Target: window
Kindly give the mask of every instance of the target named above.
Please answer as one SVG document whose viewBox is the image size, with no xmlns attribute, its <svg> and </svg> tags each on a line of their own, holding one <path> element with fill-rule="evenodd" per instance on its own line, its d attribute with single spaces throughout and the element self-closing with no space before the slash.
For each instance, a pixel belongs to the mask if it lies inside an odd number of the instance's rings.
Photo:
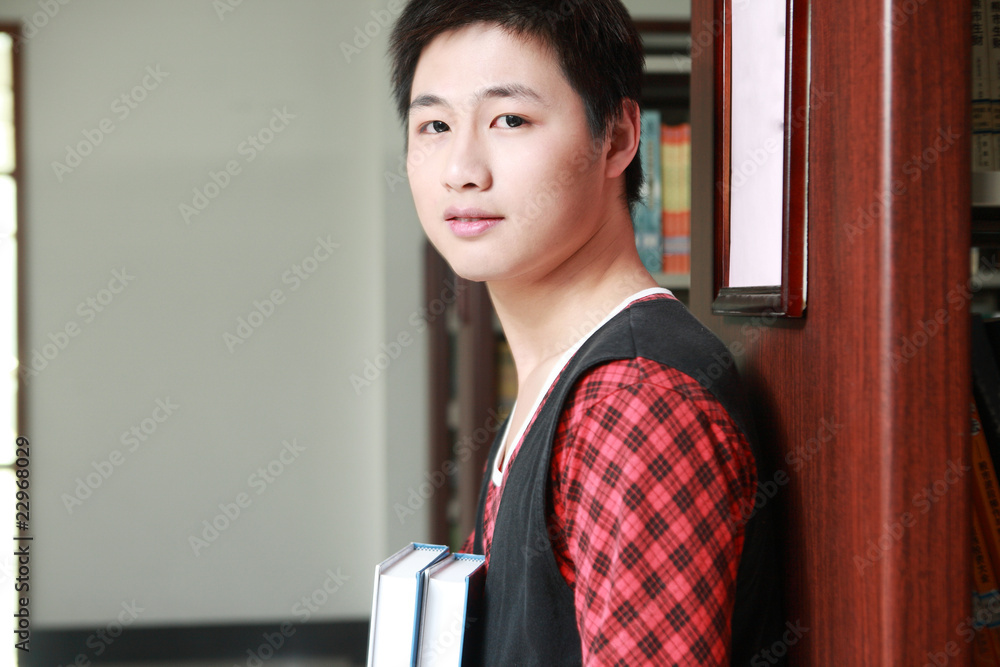
<svg viewBox="0 0 1000 667">
<path fill-rule="evenodd" d="M 19 531 L 15 524 L 14 510 L 15 488 L 14 484 L 15 440 L 19 432 L 18 319 L 18 188 L 20 173 L 16 145 L 16 92 L 19 87 L 18 59 L 15 46 L 19 28 L 12 25 L 0 25 L 0 497 L 4 503 L 0 511 L 4 529 L 14 538 Z M 8 553 L 0 557 L 0 613 L 13 628 L 17 604 L 14 587 L 17 571 L 12 549 L 6 549 Z M 13 640 L 9 639 L 0 648 L 0 667 L 16 665 L 16 652 Z M 7 632 L 8 638 L 17 636 L 12 632 Z"/>
</svg>

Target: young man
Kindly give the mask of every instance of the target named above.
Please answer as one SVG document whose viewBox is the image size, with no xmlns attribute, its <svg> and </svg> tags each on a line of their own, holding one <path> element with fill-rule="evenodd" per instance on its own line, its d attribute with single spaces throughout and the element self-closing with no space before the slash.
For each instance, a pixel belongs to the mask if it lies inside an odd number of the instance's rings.
<svg viewBox="0 0 1000 667">
<path fill-rule="evenodd" d="M 637 31 L 619 0 L 412 0 L 401 14 L 391 39 L 394 93 L 407 133 L 408 177 L 424 232 L 457 273 L 470 280 L 485 281 L 514 357 L 518 378 L 518 402 L 490 454 L 473 545 L 488 557 L 481 665 L 747 665 L 778 638 L 784 621 L 766 506 L 752 513 L 758 473 L 746 408 L 726 348 L 644 270 L 636 250 L 629 212 L 643 178 L 636 155 L 640 131 L 639 100 L 643 58 Z"/>
</svg>

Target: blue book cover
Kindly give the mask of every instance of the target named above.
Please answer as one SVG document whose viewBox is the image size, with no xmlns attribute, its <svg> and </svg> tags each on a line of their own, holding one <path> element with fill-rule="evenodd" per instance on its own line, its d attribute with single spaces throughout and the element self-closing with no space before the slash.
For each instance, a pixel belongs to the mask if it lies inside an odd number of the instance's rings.
<svg viewBox="0 0 1000 667">
<path fill-rule="evenodd" d="M 662 233 L 661 138 L 661 113 L 656 110 L 646 110 L 641 112 L 641 132 L 639 154 L 642 165 L 644 181 L 640 193 L 640 197 L 633 210 L 633 223 L 639 256 L 647 270 L 654 274 L 662 272 Z"/>
</svg>

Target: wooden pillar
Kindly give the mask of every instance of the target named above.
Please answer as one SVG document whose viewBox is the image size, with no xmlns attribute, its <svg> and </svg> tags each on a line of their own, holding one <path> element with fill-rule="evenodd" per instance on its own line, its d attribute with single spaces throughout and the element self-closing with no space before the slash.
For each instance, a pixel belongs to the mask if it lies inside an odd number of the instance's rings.
<svg viewBox="0 0 1000 667">
<path fill-rule="evenodd" d="M 724 339 L 744 345 L 737 359 L 753 394 L 765 446 L 788 477 L 769 501 L 782 504 L 785 518 L 789 620 L 810 629 L 790 650 L 793 665 L 920 665 L 928 664 L 969 665 L 968 633 L 961 631 L 970 611 L 970 519 L 969 420 L 968 301 L 957 296 L 969 282 L 970 6 L 967 0 L 949 2 L 862 0 L 811 3 L 812 104 L 810 119 L 808 249 L 808 306 L 804 320 L 773 320 L 711 316 L 713 179 L 712 90 L 714 71 L 712 41 L 718 29 L 712 0 L 693 0 L 692 135 L 693 311 Z"/>
</svg>

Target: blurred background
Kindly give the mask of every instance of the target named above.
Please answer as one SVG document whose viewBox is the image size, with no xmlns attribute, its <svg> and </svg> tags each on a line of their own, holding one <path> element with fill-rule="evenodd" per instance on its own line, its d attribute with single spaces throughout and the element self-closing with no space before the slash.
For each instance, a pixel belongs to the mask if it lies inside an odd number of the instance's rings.
<svg viewBox="0 0 1000 667">
<path fill-rule="evenodd" d="M 21 30 L 21 39 L 3 46 L 21 59 L 16 91 L 19 154 L 0 187 L 0 205 L 9 219 L 16 209 L 17 234 L 8 229 L 1 248 L 21 287 L 20 319 L 4 326 L 20 335 L 21 365 L 11 370 L 7 461 L 13 462 L 15 433 L 29 438 L 30 515 L 18 534 L 28 543 L 32 665 L 134 663 L 149 659 L 187 664 L 349 664 L 363 660 L 375 564 L 410 541 L 428 540 L 428 509 L 412 495 L 427 479 L 427 344 L 423 316 L 423 239 L 404 176 L 402 131 L 389 99 L 385 45 L 400 2 L 330 0 L 0 0 L 0 21 Z M 691 10 L 684 0 L 630 0 L 625 3 L 637 18 L 688 20 Z M 19 563 L 8 555 L 1 561 L 3 595 L 13 593 Z M 6 467 L 5 487 L 13 499 L 13 468 Z M 9 644 L 0 648 L 0 660 L 14 662 Z M 324 657 L 324 662 L 296 662 L 296 656 Z"/>
</svg>

